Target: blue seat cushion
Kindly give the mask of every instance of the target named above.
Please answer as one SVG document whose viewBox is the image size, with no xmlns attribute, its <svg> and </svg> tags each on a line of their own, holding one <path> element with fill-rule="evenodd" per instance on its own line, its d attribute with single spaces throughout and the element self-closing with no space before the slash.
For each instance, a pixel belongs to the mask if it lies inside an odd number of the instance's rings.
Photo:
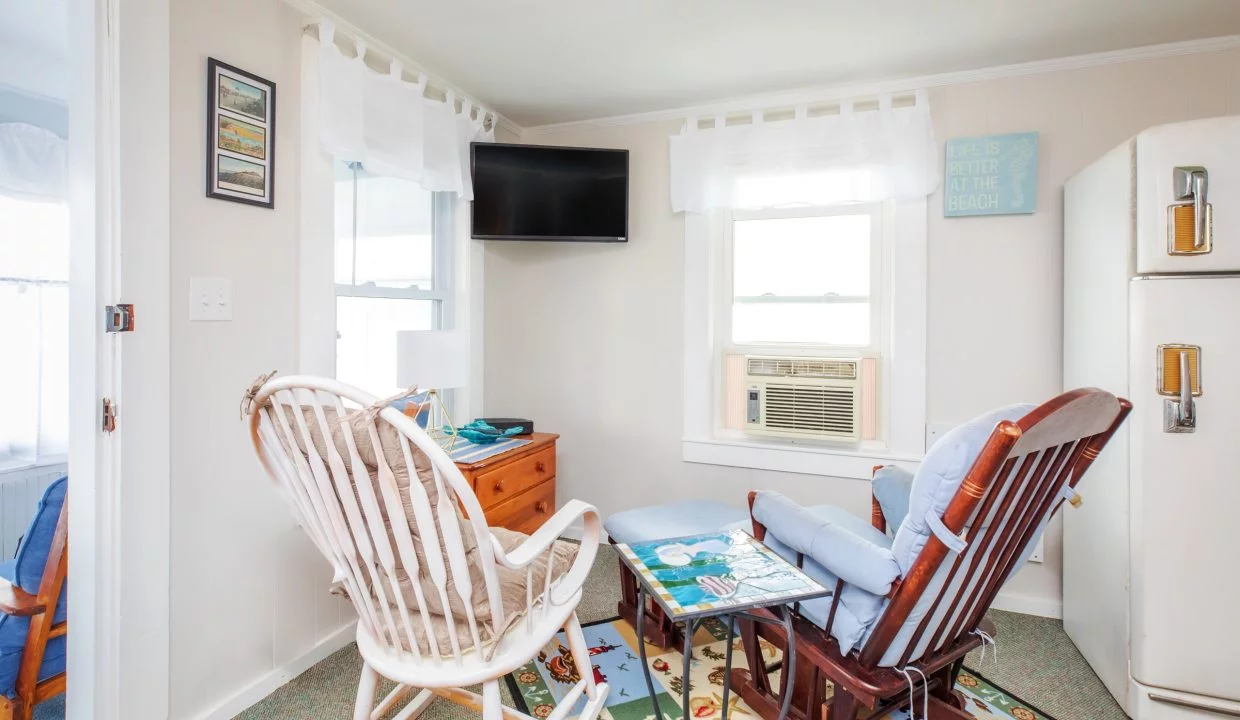
<svg viewBox="0 0 1240 720">
<path fill-rule="evenodd" d="M 794 565 L 799 551 L 802 555 L 802 571 L 825 587 L 835 589 L 842 575 L 847 575 L 885 593 L 898 571 L 890 552 L 891 538 L 848 511 L 832 505 L 801 507 L 776 493 L 760 493 L 754 507 L 754 514 L 768 529 L 763 543 Z M 846 576 L 831 631 L 845 654 L 862 642 L 888 602 L 885 594 L 875 593 L 849 581 Z M 801 603 L 800 614 L 825 631 L 833 597 L 826 597 Z M 834 536 L 824 541 L 823 535 Z M 817 552 L 807 552 L 807 547 Z"/>
<path fill-rule="evenodd" d="M 795 553 L 801 553 L 828 568 L 834 576 L 875 594 L 886 594 L 901 572 L 890 551 L 890 538 L 853 514 L 841 508 L 829 505 L 807 508 L 776 492 L 762 491 L 757 494 L 753 507 L 753 517 L 767 528 L 767 539 L 776 539 Z"/>
<path fill-rule="evenodd" d="M 0 577 L 32 594 L 37 594 L 67 489 L 67 478 L 62 477 L 47 487 L 15 558 L 0 564 Z M 11 616 L 0 613 L 0 692 L 11 698 L 15 696 L 15 685 L 30 625 L 30 618 Z M 67 635 L 48 641 L 38 678 L 41 682 L 66 671 Z M 67 615 L 67 583 L 65 584 L 54 617 L 55 622 L 64 621 Z"/>
<path fill-rule="evenodd" d="M 0 614 L 0 692 L 11 698 L 16 696 L 15 685 L 30 625 L 30 618 Z M 62 636 L 48 641 L 38 679 L 41 682 L 64 672 L 66 668 L 67 636 Z M 0 577 L 15 583 L 17 571 L 17 559 L 0 564 Z"/>
<path fill-rule="evenodd" d="M 686 501 L 664 505 L 641 507 L 616 513 L 608 517 L 604 523 L 604 528 L 614 542 L 630 544 L 700 534 L 749 526 L 749 515 L 745 509 L 711 501 Z"/>
</svg>

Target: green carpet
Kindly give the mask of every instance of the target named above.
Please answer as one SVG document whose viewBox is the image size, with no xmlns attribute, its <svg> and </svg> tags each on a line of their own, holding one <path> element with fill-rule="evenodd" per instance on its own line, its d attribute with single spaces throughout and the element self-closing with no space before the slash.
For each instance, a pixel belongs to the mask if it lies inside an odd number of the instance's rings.
<svg viewBox="0 0 1240 720">
<path fill-rule="evenodd" d="M 967 664 L 997 685 L 1026 700 L 1058 720 L 1122 720 L 1126 718 L 1063 631 L 1060 621 L 995 611 L 990 614 L 998 630 L 999 651 L 997 661 L 989 651 L 983 663 L 976 653 L 970 656 Z M 316 720 L 351 717 L 362 660 L 352 644 L 319 663 L 237 717 L 246 720 Z M 619 593 L 617 557 L 610 547 L 603 546 L 588 581 L 578 613 L 584 624 L 614 617 Z M 422 717 L 428 720 L 476 720 L 477 714 L 446 701 L 436 701 Z M 506 686 L 501 684 L 505 703 L 515 704 Z M 387 691 L 392 685 L 383 683 L 380 690 Z"/>
</svg>

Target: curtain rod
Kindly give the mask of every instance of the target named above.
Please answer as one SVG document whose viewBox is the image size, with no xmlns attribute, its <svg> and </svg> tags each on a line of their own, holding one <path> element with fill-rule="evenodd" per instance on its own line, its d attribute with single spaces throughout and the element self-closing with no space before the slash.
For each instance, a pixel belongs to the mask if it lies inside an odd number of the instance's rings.
<svg viewBox="0 0 1240 720">
<path fill-rule="evenodd" d="M 461 110 L 472 104 L 486 124 L 486 117 L 490 115 L 490 122 L 497 127 L 501 121 L 500 114 L 467 94 L 462 93 L 453 86 L 439 80 L 401 56 L 381 51 L 377 52 L 364 37 L 358 37 L 349 29 L 336 26 L 334 32 L 336 36 L 345 36 L 352 42 L 355 50 L 359 47 L 359 43 L 364 46 L 368 56 L 372 57 L 377 54 L 381 57 L 387 55 L 389 60 L 397 60 L 403 65 L 406 72 L 411 72 L 415 77 L 422 76 L 427 80 L 425 87 L 441 93 L 445 102 L 450 97 L 454 97 L 454 102 L 459 101 Z M 314 22 L 303 26 L 303 34 L 322 42 L 319 32 L 320 22 Z M 453 107 L 453 112 L 457 112 L 459 108 Z"/>
<path fill-rule="evenodd" d="M 747 119 L 752 123 L 765 122 L 778 122 L 795 119 L 811 118 L 844 113 L 849 111 L 870 112 L 881 110 L 885 105 L 890 108 L 925 107 L 928 100 L 927 92 L 922 89 L 866 95 L 847 98 L 827 98 L 817 101 L 804 101 L 792 103 L 756 103 L 750 107 L 734 107 L 718 112 L 690 112 L 685 120 L 685 129 L 702 129 L 705 123 L 714 122 L 706 128 L 744 124 Z M 731 123 L 738 119 L 741 123 Z"/>
<path fill-rule="evenodd" d="M 310 20 L 303 27 L 303 33 L 318 40 L 318 26 L 322 20 L 329 20 L 335 24 L 335 34 L 347 36 L 356 45 L 359 40 L 366 46 L 369 54 L 376 54 L 402 63 L 407 71 L 414 74 L 421 73 L 427 77 L 429 86 L 446 96 L 449 91 L 458 99 L 467 102 L 492 115 L 494 125 L 518 135 L 523 131 L 521 127 L 494 109 L 445 79 L 429 71 L 421 64 L 383 42 L 375 39 L 312 0 L 284 0 L 287 4 L 304 13 Z"/>
</svg>

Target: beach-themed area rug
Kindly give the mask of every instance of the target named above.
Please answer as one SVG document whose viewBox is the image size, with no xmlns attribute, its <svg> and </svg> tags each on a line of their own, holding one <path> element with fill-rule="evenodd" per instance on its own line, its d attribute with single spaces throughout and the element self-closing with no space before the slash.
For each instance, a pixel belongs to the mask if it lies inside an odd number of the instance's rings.
<svg viewBox="0 0 1240 720">
<path fill-rule="evenodd" d="M 617 618 L 587 625 L 583 627 L 596 681 L 610 684 L 602 720 L 651 720 L 654 715 L 639 657 L 635 632 L 628 623 Z M 506 677 L 518 709 L 540 719 L 547 717 L 579 677 L 562 631 L 535 659 Z M 707 620 L 694 635 L 690 678 L 691 698 L 690 709 L 694 720 L 710 720 L 721 716 L 726 629 L 720 621 Z M 1033 706 L 987 681 L 979 674 L 966 668 L 959 676 L 957 686 L 966 699 L 966 711 L 978 720 L 1055 720 Z M 679 650 L 664 650 L 647 643 L 647 658 L 661 708 L 668 720 L 682 719 L 683 655 Z M 739 697 L 734 687 L 729 699 L 729 720 L 760 720 Z M 732 668 L 748 667 L 741 642 L 735 638 Z M 882 720 L 909 720 L 907 708 L 889 712 Z M 767 664 L 778 659 L 778 650 L 762 641 Z M 586 702 L 583 696 L 568 717 L 576 718 Z"/>
</svg>

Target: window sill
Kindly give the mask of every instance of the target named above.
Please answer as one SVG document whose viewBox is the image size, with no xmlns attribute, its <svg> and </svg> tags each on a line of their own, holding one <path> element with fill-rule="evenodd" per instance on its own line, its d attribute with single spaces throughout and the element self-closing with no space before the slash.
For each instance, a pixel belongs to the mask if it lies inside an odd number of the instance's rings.
<svg viewBox="0 0 1240 720">
<path fill-rule="evenodd" d="M 32 459 L 28 457 L 0 457 L 0 475 L 25 471 L 30 471 L 66 465 L 67 455 L 54 455 L 36 459 Z"/>
<path fill-rule="evenodd" d="M 892 453 L 878 449 L 849 449 L 765 441 L 749 438 L 687 438 L 682 441 L 682 459 L 687 462 L 803 474 L 869 480 L 874 466 L 892 464 L 914 472 L 922 457 Z"/>
</svg>

